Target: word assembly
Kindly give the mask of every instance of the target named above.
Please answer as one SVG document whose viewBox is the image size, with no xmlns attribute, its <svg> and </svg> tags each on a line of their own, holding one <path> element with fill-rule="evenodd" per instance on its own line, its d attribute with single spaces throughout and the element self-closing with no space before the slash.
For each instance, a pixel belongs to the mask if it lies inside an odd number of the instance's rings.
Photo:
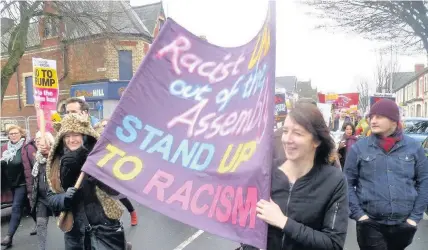
<svg viewBox="0 0 428 250">
<path fill-rule="evenodd" d="M 266 75 L 267 65 L 265 64 L 260 68 L 258 66 L 248 74 L 240 76 L 230 89 L 224 88 L 217 93 L 214 98 L 209 95 L 213 92 L 213 88 L 209 84 L 204 86 L 188 83 L 181 79 L 176 80 L 171 83 L 169 87 L 169 90 L 172 95 L 187 99 L 198 101 L 201 101 L 205 99 L 214 99 L 219 106 L 218 111 L 223 111 L 230 102 L 233 96 L 239 96 L 243 99 L 247 99 L 252 96 L 258 93 L 256 92 L 262 90 L 266 80 Z"/>
<path fill-rule="evenodd" d="M 268 85 L 264 85 L 263 89 L 259 93 L 258 99 L 255 103 L 255 107 L 246 109 L 243 109 L 229 113 L 218 113 L 214 112 L 203 115 L 201 115 L 204 108 L 208 106 L 209 100 L 205 98 L 181 114 L 174 117 L 168 122 L 167 127 L 170 129 L 178 125 L 183 125 L 187 126 L 187 135 L 189 138 L 199 136 L 204 134 L 204 139 L 210 139 L 217 135 L 223 136 L 232 135 L 244 135 L 250 132 L 256 127 L 259 131 L 259 138 L 264 132 L 268 122 L 268 112 L 270 112 L 268 105 L 269 96 Z"/>
</svg>

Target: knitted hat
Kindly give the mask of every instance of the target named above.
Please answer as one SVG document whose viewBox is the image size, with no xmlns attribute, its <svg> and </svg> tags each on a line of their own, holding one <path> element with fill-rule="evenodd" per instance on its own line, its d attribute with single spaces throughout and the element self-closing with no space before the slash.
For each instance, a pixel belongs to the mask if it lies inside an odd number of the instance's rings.
<svg viewBox="0 0 428 250">
<path fill-rule="evenodd" d="M 380 100 L 373 105 L 370 110 L 369 116 L 371 117 L 374 115 L 378 115 L 386 117 L 393 121 L 398 123 L 400 120 L 400 114 L 399 109 L 396 103 L 394 101 L 385 98 Z"/>
</svg>

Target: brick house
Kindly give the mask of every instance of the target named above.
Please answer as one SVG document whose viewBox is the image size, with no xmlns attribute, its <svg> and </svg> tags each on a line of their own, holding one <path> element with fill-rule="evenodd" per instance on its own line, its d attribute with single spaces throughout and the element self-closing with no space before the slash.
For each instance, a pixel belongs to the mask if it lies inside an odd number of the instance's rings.
<svg viewBox="0 0 428 250">
<path fill-rule="evenodd" d="M 93 29 L 94 27 L 83 28 L 66 20 L 56 21 L 43 16 L 36 22 L 30 24 L 26 52 L 20 60 L 20 64 L 9 83 L 1 109 L 2 125 L 3 130 L 4 120 L 12 121 L 14 116 L 24 117 L 31 121 L 27 125 L 33 135 L 37 128 L 35 114 L 32 81 L 32 57 L 56 60 L 60 92 L 58 104 L 58 111 L 62 112 L 64 100 L 71 96 L 83 95 L 90 105 L 92 114 L 101 118 L 110 116 L 123 92 L 148 50 L 150 45 L 165 21 L 165 17 L 161 2 L 142 6 L 130 6 L 129 1 L 117 1 L 115 7 L 116 13 L 109 18 L 110 25 L 119 31 L 107 36 L 102 31 L 86 33 L 84 29 Z M 7 34 L 3 34 L 2 53 L 0 59 L 2 68 L 7 61 Z M 7 25 L 9 20 L 2 18 L 2 26 Z M 49 8 L 48 1 L 43 8 Z M 22 126 L 22 122 L 15 122 Z M 18 118 L 20 121 L 24 118 Z"/>
<path fill-rule="evenodd" d="M 423 64 L 416 64 L 414 72 L 398 72 L 393 74 L 393 91 L 396 96 L 396 102 L 402 109 L 404 116 L 415 117 L 428 117 L 428 68 Z"/>
</svg>

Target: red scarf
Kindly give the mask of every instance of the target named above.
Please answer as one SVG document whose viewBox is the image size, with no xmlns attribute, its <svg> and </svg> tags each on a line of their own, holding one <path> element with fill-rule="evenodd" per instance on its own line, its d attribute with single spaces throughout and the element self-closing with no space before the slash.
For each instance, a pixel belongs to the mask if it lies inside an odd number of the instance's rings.
<svg viewBox="0 0 428 250">
<path fill-rule="evenodd" d="M 394 147 L 394 145 L 402 139 L 402 128 L 401 124 L 399 124 L 396 131 L 391 135 L 387 137 L 378 137 L 379 146 L 387 153 Z"/>
</svg>

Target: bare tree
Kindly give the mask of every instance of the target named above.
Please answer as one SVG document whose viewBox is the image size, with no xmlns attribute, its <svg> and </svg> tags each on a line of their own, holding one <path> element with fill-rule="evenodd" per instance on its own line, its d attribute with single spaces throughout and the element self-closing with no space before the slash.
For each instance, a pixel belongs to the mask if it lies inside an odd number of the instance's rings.
<svg viewBox="0 0 428 250">
<path fill-rule="evenodd" d="M 359 109 L 365 111 L 369 105 L 369 84 L 367 79 L 362 79 L 357 87 L 357 90 L 359 94 Z"/>
<path fill-rule="evenodd" d="M 315 8 L 312 13 L 320 17 L 335 21 L 318 26 L 323 27 L 338 28 L 360 34 L 369 39 L 388 41 L 394 41 L 396 46 L 407 49 L 412 48 L 419 50 L 424 50 L 428 54 L 428 3 L 426 0 L 410 1 L 372 1 L 350 0 L 327 1 L 311 0 L 302 0 L 300 1 Z"/>
<path fill-rule="evenodd" d="M 393 90 L 391 85 L 393 80 L 392 78 L 393 74 L 399 71 L 399 66 L 397 60 L 395 60 L 392 56 L 388 59 L 390 60 L 385 60 L 385 55 L 381 52 L 379 52 L 378 60 L 374 77 L 375 77 L 376 88 L 376 92 L 381 93 L 389 93 Z"/>
<path fill-rule="evenodd" d="M 54 27 L 54 31 L 64 45 L 76 39 L 94 38 L 101 39 L 114 39 L 118 33 L 126 29 L 132 29 L 132 33 L 144 32 L 145 26 L 140 23 L 141 21 L 133 15 L 128 4 L 121 0 L 117 1 L 27 1 L 7 0 L 0 3 L 2 21 L 10 21 L 6 28 L 2 24 L 2 47 L 7 48 L 7 61 L 1 69 L 1 102 L 2 102 L 10 80 L 12 76 L 16 71 L 20 61 L 26 50 L 27 46 L 32 40 L 28 38 L 30 26 L 35 23 L 44 22 L 45 26 L 49 25 Z M 131 21 L 132 27 L 130 28 L 127 22 L 112 22 L 119 19 Z M 61 23 L 66 25 L 66 32 L 61 31 Z"/>
</svg>

